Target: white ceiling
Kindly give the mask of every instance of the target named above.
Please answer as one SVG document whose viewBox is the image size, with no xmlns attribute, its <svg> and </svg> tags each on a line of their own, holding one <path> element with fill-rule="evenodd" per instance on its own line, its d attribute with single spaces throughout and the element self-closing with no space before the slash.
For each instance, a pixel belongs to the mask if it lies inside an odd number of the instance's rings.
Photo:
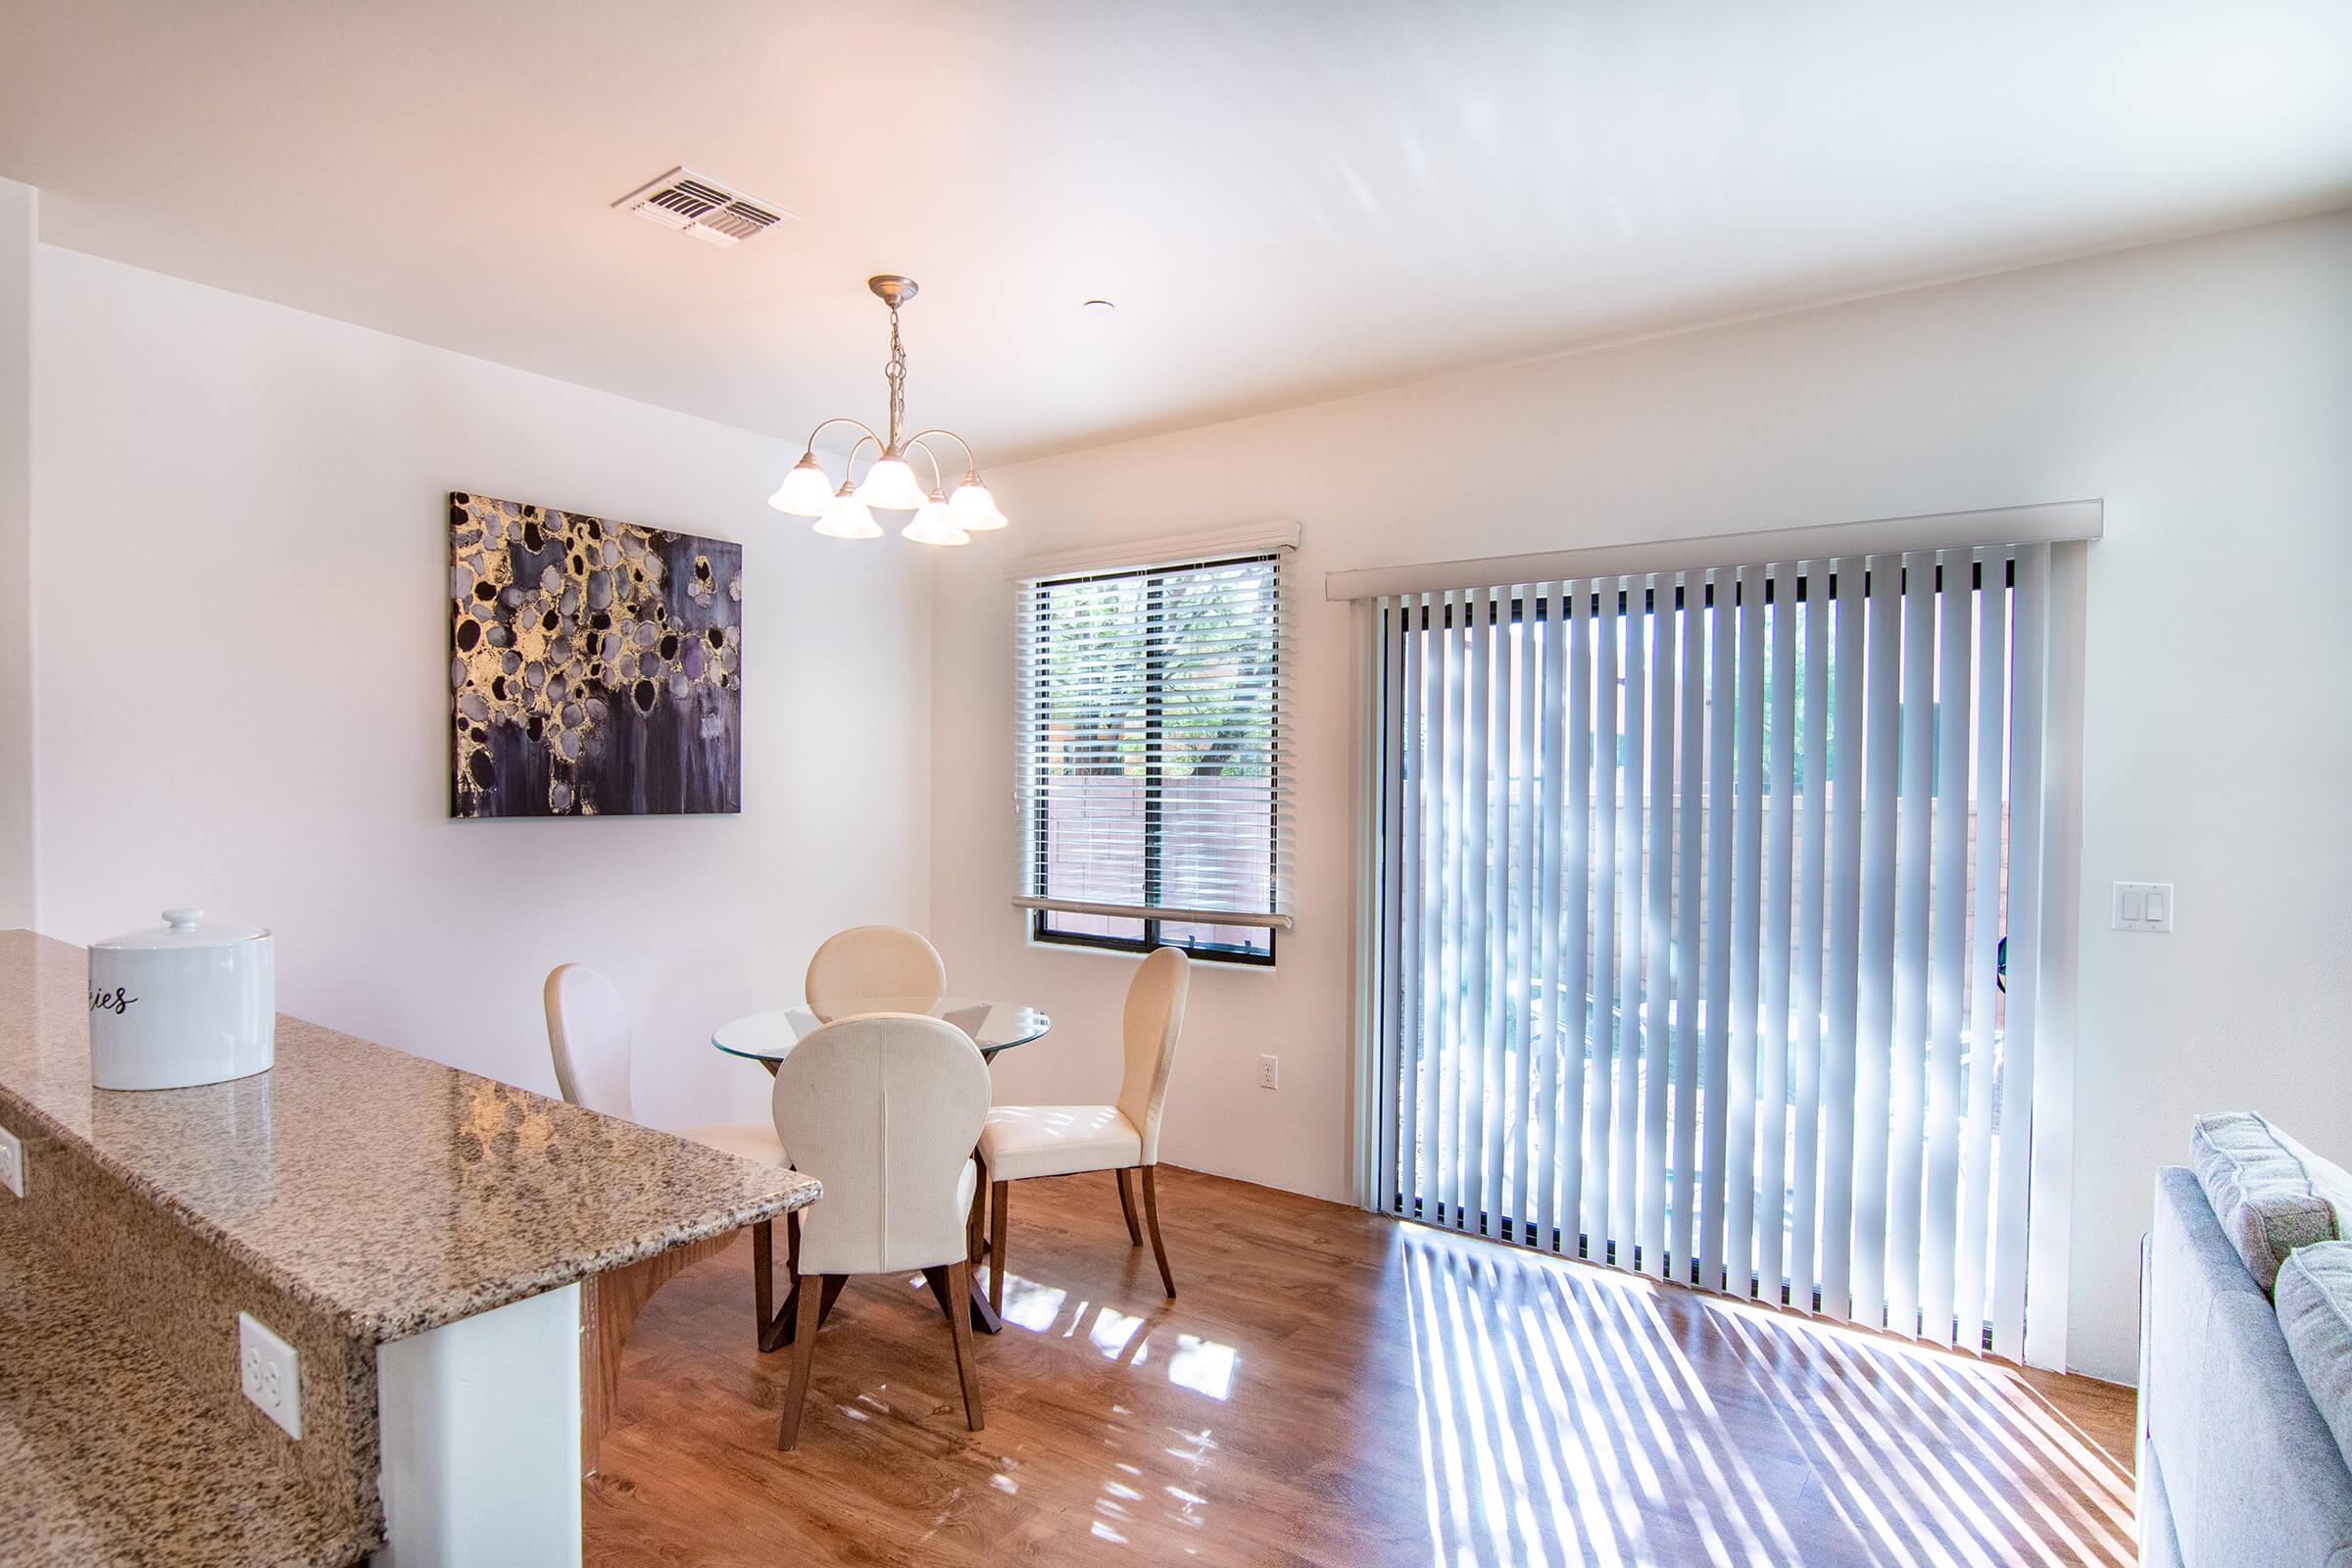
<svg viewBox="0 0 2352 1568">
<path fill-rule="evenodd" d="M 2352 204 L 2352 4 L 2131 0 L 1893 7 L 1871 3 L 1087 3 L 779 5 L 775 0 L 372 0 L 318 4 L 0 0 L 0 173 L 41 187 L 44 239 L 794 439 L 826 415 L 882 416 L 886 317 L 862 284 L 871 271 L 908 272 L 924 290 L 906 314 L 912 419 L 959 427 L 995 461 L 1279 407 L 1448 369 L 2180 233 Z M 679 163 L 801 215 L 754 242 L 720 251 L 608 209 L 613 199 Z M 1080 312 L 1091 295 L 1117 301 L 1113 317 Z"/>
</svg>

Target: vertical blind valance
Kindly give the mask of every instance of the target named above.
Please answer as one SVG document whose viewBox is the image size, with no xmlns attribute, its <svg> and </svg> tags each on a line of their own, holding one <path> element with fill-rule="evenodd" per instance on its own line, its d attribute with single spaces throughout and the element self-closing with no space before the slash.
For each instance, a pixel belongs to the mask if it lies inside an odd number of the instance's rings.
<svg viewBox="0 0 2352 1568">
<path fill-rule="evenodd" d="M 1024 865 L 1016 905 L 1036 909 L 1232 926 L 1288 927 L 1292 821 L 1283 677 L 1289 659 L 1285 547 L 1174 560 L 1147 566 L 1072 571 L 1020 579 L 1016 633 L 1017 798 L 1023 821 Z"/>
<path fill-rule="evenodd" d="M 1375 1200 L 1405 1215 L 1930 1338 L 2022 1353 L 2040 921 L 2043 692 L 2050 547 L 2030 544 L 1811 560 L 1381 597 L 1371 601 L 1371 1024 Z"/>
</svg>

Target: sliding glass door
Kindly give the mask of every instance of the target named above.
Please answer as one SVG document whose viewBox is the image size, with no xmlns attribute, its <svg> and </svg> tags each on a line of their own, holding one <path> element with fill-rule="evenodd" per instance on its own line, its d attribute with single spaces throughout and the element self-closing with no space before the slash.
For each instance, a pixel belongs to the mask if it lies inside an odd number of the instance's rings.
<svg viewBox="0 0 2352 1568">
<path fill-rule="evenodd" d="M 2039 901 L 2046 546 L 1822 561 L 1388 598 L 1376 602 L 1373 960 L 1377 1201 L 1406 1217 L 2017 1356 L 2023 1337 Z"/>
</svg>

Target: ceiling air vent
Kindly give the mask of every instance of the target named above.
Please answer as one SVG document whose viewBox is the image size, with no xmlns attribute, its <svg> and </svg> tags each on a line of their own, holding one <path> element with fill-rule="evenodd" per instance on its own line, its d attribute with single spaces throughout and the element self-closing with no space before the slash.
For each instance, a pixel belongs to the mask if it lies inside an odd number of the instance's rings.
<svg viewBox="0 0 2352 1568">
<path fill-rule="evenodd" d="M 752 200 L 736 190 L 679 167 L 612 204 L 616 209 L 632 212 L 665 227 L 682 231 L 716 246 L 731 246 L 755 236 L 794 214 Z"/>
</svg>

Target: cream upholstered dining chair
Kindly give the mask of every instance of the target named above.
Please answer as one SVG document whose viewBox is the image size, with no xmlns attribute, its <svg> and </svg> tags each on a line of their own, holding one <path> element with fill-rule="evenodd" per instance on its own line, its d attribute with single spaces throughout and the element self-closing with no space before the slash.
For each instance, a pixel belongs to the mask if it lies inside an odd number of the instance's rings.
<svg viewBox="0 0 2352 1568">
<path fill-rule="evenodd" d="M 562 1097 L 567 1102 L 634 1121 L 630 1080 L 632 1045 L 625 1007 L 616 989 L 603 972 L 578 963 L 562 964 L 548 974 L 543 999 L 554 1068 Z M 790 1163 L 772 1126 L 751 1123 L 678 1129 L 676 1135 L 742 1157 L 782 1166 Z M 763 1218 L 755 1223 L 756 1309 L 764 1339 L 770 1315 L 772 1222 Z M 787 1215 L 789 1254 L 797 1256 L 797 1211 Z"/>
<path fill-rule="evenodd" d="M 809 1009 L 822 1021 L 831 1022 L 842 1014 L 846 1004 L 864 999 L 889 999 L 928 1004 L 942 998 L 946 984 L 944 963 L 935 948 L 918 933 L 890 925 L 867 925 L 844 930 L 825 940 L 811 957 L 805 978 L 805 996 Z"/>
<path fill-rule="evenodd" d="M 923 1273 L 947 1317 L 969 1427 L 977 1432 L 985 1424 L 973 1354 L 966 1225 L 979 1184 L 971 1153 L 990 1105 L 990 1079 L 984 1059 L 970 1037 L 944 1019 L 883 1012 L 827 1024 L 799 1042 L 778 1067 L 772 1102 L 777 1135 L 794 1150 L 799 1168 L 823 1184 L 823 1199 L 805 1212 L 792 1368 L 780 1421 L 778 1447 L 795 1447 L 808 1394 L 817 1333 L 849 1275 Z"/>
<path fill-rule="evenodd" d="M 1123 1012 L 1124 1073 L 1116 1103 L 1105 1105 L 1008 1105 L 992 1108 L 980 1136 L 979 1156 L 989 1191 L 990 1301 L 997 1312 L 1003 1309 L 1009 1183 L 1021 1179 L 1105 1170 L 1114 1172 L 1132 1247 L 1142 1244 L 1128 1176 L 1140 1168 L 1145 1211 L 1154 1256 L 1167 1296 L 1176 1294 L 1157 1216 L 1154 1173 L 1165 1094 L 1185 1013 L 1190 960 L 1181 950 L 1163 947 L 1147 956 L 1130 985 Z"/>
</svg>

